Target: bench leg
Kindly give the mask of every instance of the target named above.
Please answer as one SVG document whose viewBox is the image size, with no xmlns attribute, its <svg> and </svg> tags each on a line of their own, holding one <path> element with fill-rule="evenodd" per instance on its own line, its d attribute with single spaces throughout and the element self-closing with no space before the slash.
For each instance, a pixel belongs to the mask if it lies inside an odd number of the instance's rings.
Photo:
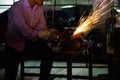
<svg viewBox="0 0 120 80">
<path fill-rule="evenodd" d="M 21 75 L 20 73 L 21 79 L 22 80 L 24 80 L 24 61 L 21 61 L 21 71 L 20 69 L 21 73 L 20 71 Z"/>
<path fill-rule="evenodd" d="M 67 80 L 72 80 L 72 58 L 68 56 L 67 61 Z"/>
</svg>

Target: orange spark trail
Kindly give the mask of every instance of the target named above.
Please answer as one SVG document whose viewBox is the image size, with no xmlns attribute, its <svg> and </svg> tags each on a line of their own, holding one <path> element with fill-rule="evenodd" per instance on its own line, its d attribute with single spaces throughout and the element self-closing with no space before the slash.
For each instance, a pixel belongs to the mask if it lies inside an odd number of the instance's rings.
<svg viewBox="0 0 120 80">
<path fill-rule="evenodd" d="M 80 17 L 79 24 L 79 25 L 76 29 L 73 34 L 73 36 L 78 34 L 83 33 L 95 27 L 93 25 L 99 22 L 99 23 L 102 22 L 102 19 L 101 19 L 104 15 L 105 17 L 105 13 L 106 15 L 109 11 L 110 13 L 111 8 L 106 10 L 106 12 L 105 9 L 109 6 L 110 6 L 113 1 L 114 0 L 110 0 L 110 2 L 104 5 L 104 3 L 108 0 L 104 0 L 101 2 L 96 3 L 95 7 L 94 5 L 94 10 L 90 12 L 88 16 L 86 17 L 82 17 L 84 16 Z M 105 12 L 103 12 L 104 10 Z"/>
</svg>

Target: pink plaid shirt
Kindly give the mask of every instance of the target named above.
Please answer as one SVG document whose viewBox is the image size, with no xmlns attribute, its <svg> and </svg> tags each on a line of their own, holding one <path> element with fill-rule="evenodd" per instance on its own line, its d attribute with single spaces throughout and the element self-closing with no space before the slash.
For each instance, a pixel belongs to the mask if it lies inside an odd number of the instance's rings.
<svg viewBox="0 0 120 80">
<path fill-rule="evenodd" d="M 36 41 L 36 35 L 38 35 L 39 30 L 47 30 L 46 22 L 45 21 L 42 7 L 37 5 L 35 5 L 32 9 L 30 6 L 28 2 L 28 0 L 21 0 L 19 1 L 14 3 L 12 7 L 10 9 L 8 15 L 8 25 L 7 27 L 5 36 L 6 40 L 6 44 L 12 47 L 17 50 L 22 51 L 23 51 L 25 42 L 25 39 L 30 39 L 34 41 L 35 39 Z"/>
</svg>

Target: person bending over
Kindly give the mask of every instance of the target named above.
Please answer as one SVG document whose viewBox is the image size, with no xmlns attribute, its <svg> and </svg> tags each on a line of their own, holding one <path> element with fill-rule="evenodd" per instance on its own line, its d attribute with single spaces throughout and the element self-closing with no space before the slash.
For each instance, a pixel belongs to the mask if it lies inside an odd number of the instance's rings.
<svg viewBox="0 0 120 80">
<path fill-rule="evenodd" d="M 46 42 L 47 39 L 51 39 L 55 37 L 51 37 L 54 35 L 54 29 L 48 29 L 46 25 L 46 23 L 44 17 L 44 12 L 41 5 L 43 1 L 41 0 L 21 0 L 19 1 L 14 3 L 9 10 L 8 16 L 8 20 L 7 27 L 5 34 L 5 43 L 6 45 L 5 50 L 6 48 L 5 57 L 5 71 L 4 80 L 14 80 L 16 79 L 19 63 L 22 59 L 25 56 L 29 56 L 31 55 L 39 57 L 41 59 L 40 70 L 40 76 L 39 80 L 49 80 L 49 77 L 52 66 L 53 61 L 52 56 L 53 58 L 53 52 L 51 48 L 50 48 Z"/>
</svg>

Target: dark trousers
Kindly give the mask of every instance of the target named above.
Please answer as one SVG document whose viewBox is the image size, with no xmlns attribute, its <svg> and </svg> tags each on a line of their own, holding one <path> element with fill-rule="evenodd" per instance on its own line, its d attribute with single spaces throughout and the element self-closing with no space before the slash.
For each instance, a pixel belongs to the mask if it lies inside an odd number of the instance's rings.
<svg viewBox="0 0 120 80">
<path fill-rule="evenodd" d="M 44 40 L 40 39 L 34 42 L 29 40 L 26 41 L 25 46 L 24 52 L 21 52 L 14 49 L 6 45 L 5 51 L 6 51 L 4 56 L 5 58 L 4 57 L 5 61 L 4 59 L 5 63 L 5 71 L 4 80 L 16 80 L 16 77 L 18 69 L 19 63 L 23 58 L 23 57 L 28 56 L 35 56 L 39 58 L 40 58 L 41 62 L 40 67 L 41 65 L 40 70 L 40 80 L 49 80 L 49 77 L 52 66 L 53 60 L 53 54 L 52 49 L 48 46 Z"/>
</svg>

